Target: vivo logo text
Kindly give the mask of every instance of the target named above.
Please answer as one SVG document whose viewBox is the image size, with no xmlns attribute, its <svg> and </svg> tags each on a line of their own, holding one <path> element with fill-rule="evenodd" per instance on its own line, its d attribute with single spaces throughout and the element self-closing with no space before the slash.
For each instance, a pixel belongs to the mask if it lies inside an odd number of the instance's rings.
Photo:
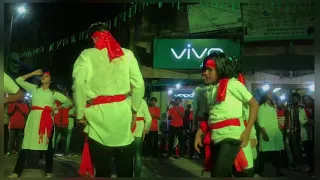
<svg viewBox="0 0 320 180">
<path fill-rule="evenodd" d="M 194 96 L 193 92 L 192 94 L 174 94 L 174 97 L 187 98 L 193 98 Z"/>
<path fill-rule="evenodd" d="M 179 53 L 175 52 L 177 51 L 173 49 L 175 48 L 171 48 L 171 51 L 173 55 L 174 55 L 176 59 L 181 59 L 186 53 L 186 58 L 189 59 L 192 57 L 190 56 L 195 56 L 196 58 L 201 59 L 206 55 L 206 56 L 212 54 L 214 52 L 219 52 L 223 53 L 224 51 L 220 48 L 204 48 L 203 50 L 199 50 L 198 53 L 194 48 L 193 49 L 189 43 L 187 46 L 187 48 L 183 49 L 183 51 Z"/>
</svg>

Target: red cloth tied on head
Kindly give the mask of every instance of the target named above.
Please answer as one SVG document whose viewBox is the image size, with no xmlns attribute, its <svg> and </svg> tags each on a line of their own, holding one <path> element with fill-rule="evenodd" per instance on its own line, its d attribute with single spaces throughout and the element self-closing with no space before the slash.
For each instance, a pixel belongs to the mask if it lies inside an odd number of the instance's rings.
<svg viewBox="0 0 320 180">
<path fill-rule="evenodd" d="M 211 59 L 207 60 L 207 61 L 205 65 L 205 67 L 212 68 L 216 68 L 216 64 L 215 60 Z"/>
<path fill-rule="evenodd" d="M 45 72 L 42 74 L 45 74 L 49 76 L 51 76 L 50 72 Z"/>
<path fill-rule="evenodd" d="M 96 39 L 95 46 L 97 49 L 101 50 L 105 48 L 107 48 L 110 61 L 111 61 L 116 58 L 123 56 L 124 54 L 119 44 L 118 43 L 113 37 L 109 31 L 95 31 L 97 32 L 93 33 L 92 38 Z"/>
<path fill-rule="evenodd" d="M 219 80 L 219 84 L 216 100 L 219 102 L 221 102 L 225 100 L 226 93 L 227 87 L 227 86 L 229 79 L 225 78 Z M 214 59 L 210 59 L 205 63 L 205 67 L 212 68 L 212 69 L 216 69 L 217 67 L 216 68 L 216 63 Z"/>
</svg>

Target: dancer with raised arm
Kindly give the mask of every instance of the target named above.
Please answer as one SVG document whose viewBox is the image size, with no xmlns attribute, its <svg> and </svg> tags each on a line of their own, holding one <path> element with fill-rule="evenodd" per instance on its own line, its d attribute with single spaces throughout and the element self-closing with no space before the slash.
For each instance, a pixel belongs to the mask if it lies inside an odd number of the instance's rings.
<svg viewBox="0 0 320 180">
<path fill-rule="evenodd" d="M 214 53 L 205 58 L 204 65 L 204 74 L 207 80 L 211 85 L 207 94 L 207 105 L 209 112 L 209 118 L 207 123 L 205 122 L 201 123 L 195 139 L 195 147 L 198 152 L 202 140 L 201 136 L 205 134 L 204 141 L 213 141 L 211 152 L 210 149 L 210 144 L 205 146 L 206 152 L 206 165 L 210 167 L 205 168 L 206 171 L 211 170 L 211 177 L 231 177 L 232 175 L 237 176 L 244 176 L 253 177 L 253 165 L 252 150 L 250 145 L 249 136 L 252 128 L 256 119 L 259 105 L 258 103 L 244 85 L 236 79 L 243 74 L 238 74 L 239 71 L 235 69 L 235 63 L 236 59 L 228 56 L 222 53 Z M 248 104 L 250 107 L 250 112 L 248 120 L 248 124 L 245 128 L 242 118 L 243 104 Z M 234 165 L 236 171 L 232 172 Z"/>
<path fill-rule="evenodd" d="M 17 84 L 19 85 L 27 91 L 32 95 L 32 104 L 31 111 L 28 117 L 25 128 L 23 141 L 21 150 L 13 173 L 9 178 L 16 178 L 21 175 L 26 161 L 27 152 L 35 150 L 40 151 L 45 151 L 46 167 L 46 178 L 50 178 L 52 176 L 52 172 L 54 147 L 54 143 L 52 140 L 54 133 L 54 127 L 52 115 L 55 100 L 62 102 L 62 107 L 68 107 L 73 104 L 69 99 L 62 94 L 54 90 L 50 87 L 51 83 L 51 76 L 49 72 L 43 73 L 40 69 L 30 73 L 22 76 L 16 79 Z M 39 86 L 25 81 L 29 78 L 34 76 L 41 76 L 41 85 Z"/>
<path fill-rule="evenodd" d="M 88 134 L 88 146 L 91 158 L 95 171 L 95 177 L 111 177 L 112 167 L 109 162 L 115 156 L 117 177 L 133 177 L 133 154 L 134 150 L 133 145 L 134 137 L 130 127 L 136 122 L 137 112 L 141 105 L 145 90 L 144 81 L 137 60 L 134 55 L 130 50 L 122 48 L 120 46 L 107 29 L 106 23 L 94 23 L 89 29 L 89 33 L 95 45 L 93 48 L 83 50 L 75 63 L 73 69 L 73 79 L 74 77 L 73 88 L 74 102 L 76 109 L 76 119 L 80 122 L 87 122 L 86 131 Z M 130 92 L 130 85 L 132 85 L 132 106 L 130 107 L 126 101 L 127 94 Z M 91 102 L 91 106 L 86 108 L 87 101 Z M 86 156 L 82 158 L 88 159 Z"/>
</svg>

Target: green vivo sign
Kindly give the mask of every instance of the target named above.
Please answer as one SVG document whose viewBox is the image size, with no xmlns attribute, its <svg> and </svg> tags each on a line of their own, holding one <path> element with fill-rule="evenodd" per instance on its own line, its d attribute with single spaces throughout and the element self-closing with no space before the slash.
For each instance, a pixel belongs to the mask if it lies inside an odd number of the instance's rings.
<svg viewBox="0 0 320 180">
<path fill-rule="evenodd" d="M 240 44 L 231 40 L 221 39 L 154 39 L 153 51 L 154 56 L 153 60 L 154 68 L 163 69 L 200 69 L 203 60 L 206 56 L 215 52 L 223 52 L 230 56 L 240 57 Z"/>
</svg>

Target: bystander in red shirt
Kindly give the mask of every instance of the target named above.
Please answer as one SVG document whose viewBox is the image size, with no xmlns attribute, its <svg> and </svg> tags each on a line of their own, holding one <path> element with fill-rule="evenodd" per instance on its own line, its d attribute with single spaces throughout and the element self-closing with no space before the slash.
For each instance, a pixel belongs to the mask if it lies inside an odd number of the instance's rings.
<svg viewBox="0 0 320 180">
<path fill-rule="evenodd" d="M 277 115 L 279 126 L 280 129 L 283 130 L 285 129 L 285 120 L 286 122 L 285 111 L 287 110 L 283 109 L 277 109 Z"/>
<path fill-rule="evenodd" d="M 185 110 L 184 108 L 180 106 L 175 106 L 177 107 L 171 107 L 169 110 L 169 116 L 171 116 L 171 121 L 170 125 L 175 127 L 179 127 L 183 126 L 183 117 L 180 116 L 181 113 L 183 115 Z M 179 113 L 180 111 L 180 115 Z"/>
<path fill-rule="evenodd" d="M 149 106 L 149 111 L 152 117 L 152 123 L 150 129 L 150 131 L 158 131 L 158 119 L 159 118 L 160 118 L 160 108 L 155 106 Z M 155 118 L 155 117 L 159 117 L 158 118 Z"/>
<path fill-rule="evenodd" d="M 25 125 L 25 121 L 27 116 L 28 116 L 30 110 L 29 109 L 28 105 L 24 103 L 11 103 L 13 104 L 9 104 L 8 110 L 8 114 L 11 115 L 9 125 L 9 129 L 24 129 Z"/>
</svg>

